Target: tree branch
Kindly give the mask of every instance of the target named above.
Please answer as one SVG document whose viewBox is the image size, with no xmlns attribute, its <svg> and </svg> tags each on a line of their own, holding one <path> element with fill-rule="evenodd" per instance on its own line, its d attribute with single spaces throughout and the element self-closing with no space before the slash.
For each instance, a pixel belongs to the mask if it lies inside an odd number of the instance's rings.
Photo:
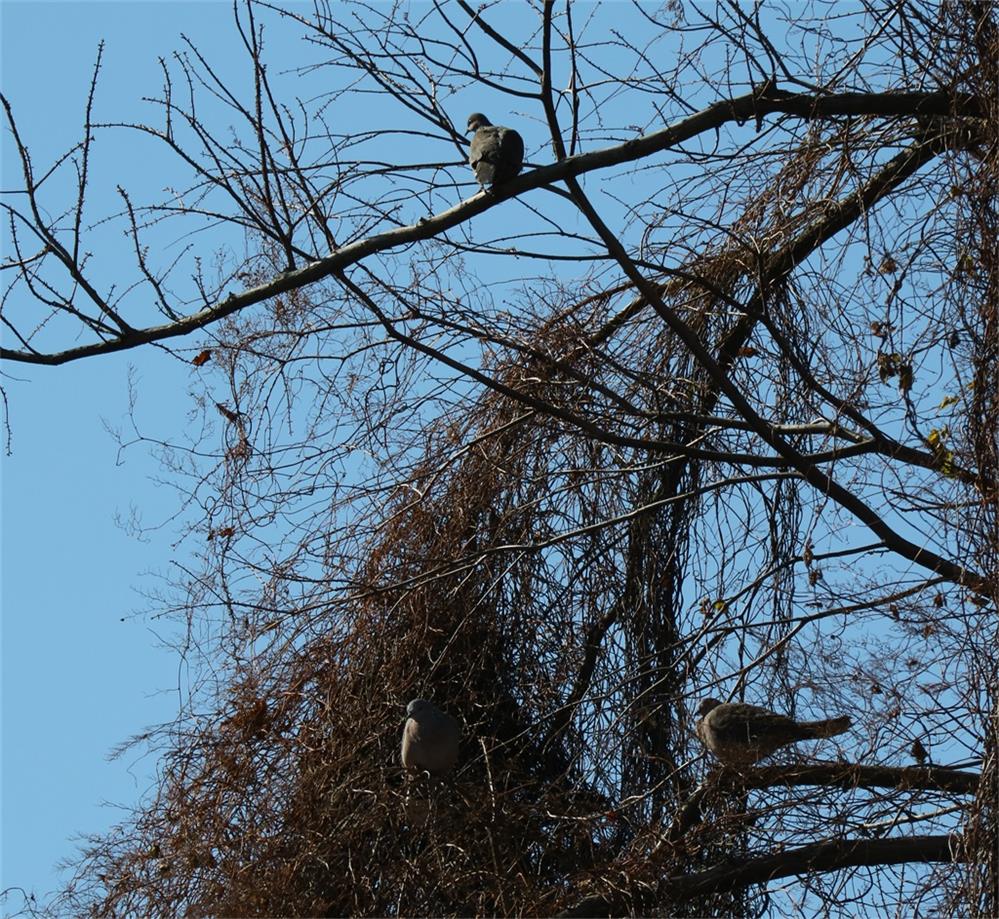
<svg viewBox="0 0 999 919">
<path fill-rule="evenodd" d="M 370 255 L 433 237 L 464 222 L 513 196 L 598 169 L 632 162 L 665 150 L 733 121 L 740 123 L 770 114 L 788 114 L 809 118 L 849 115 L 982 117 L 984 107 L 978 99 L 967 94 L 955 96 L 943 91 L 924 93 L 848 93 L 824 96 L 773 91 L 761 95 L 751 92 L 729 100 L 722 100 L 666 128 L 603 150 L 580 154 L 526 173 L 506 184 L 502 190 L 479 194 L 437 215 L 347 245 L 305 267 L 238 294 L 232 293 L 217 303 L 173 322 L 141 329 L 126 328 L 122 334 L 111 339 L 52 353 L 0 348 L 0 358 L 31 364 L 58 365 L 90 356 L 110 353 L 189 334 L 250 306 L 337 274 Z"/>
<path fill-rule="evenodd" d="M 756 767 L 740 772 L 726 768 L 700 784 L 690 797 L 678 811 L 667 833 L 667 840 L 678 842 L 690 828 L 701 821 L 703 800 L 712 792 L 727 789 L 760 789 L 784 785 L 789 786 L 816 785 L 849 789 L 861 788 L 916 789 L 971 795 L 976 793 L 980 778 L 979 774 L 932 766 L 892 767 L 828 762 L 810 765 Z"/>
<path fill-rule="evenodd" d="M 614 232 L 607 226 L 574 177 L 567 176 L 566 183 L 577 205 L 625 274 L 662 320 L 683 343 L 710 379 L 717 392 L 725 395 L 738 413 L 749 422 L 756 433 L 802 474 L 809 484 L 833 500 L 864 524 L 898 555 L 983 595 L 989 595 L 991 587 L 986 578 L 904 538 L 867 504 L 830 475 L 811 463 L 766 424 L 728 374 L 724 354 L 717 360 L 692 329 L 663 299 L 658 286 L 642 274 Z M 928 159 L 945 148 L 943 142 L 928 139 L 918 146 L 916 160 Z M 786 272 L 773 270 L 779 266 L 768 266 L 767 281 L 779 279 Z M 790 257 L 788 271 L 801 260 Z M 804 252 L 794 254 L 804 258 L 811 249 L 807 246 Z"/>
<path fill-rule="evenodd" d="M 828 840 L 773 854 L 749 859 L 737 865 L 724 864 L 692 875 L 669 876 L 661 880 L 654 891 L 648 888 L 588 897 L 560 915 L 568 917 L 587 917 L 617 915 L 623 912 L 673 903 L 694 897 L 724 892 L 789 876 L 835 870 L 846 867 L 891 865 L 912 862 L 961 862 L 959 837 L 947 835 L 882 839 L 848 839 Z"/>
</svg>

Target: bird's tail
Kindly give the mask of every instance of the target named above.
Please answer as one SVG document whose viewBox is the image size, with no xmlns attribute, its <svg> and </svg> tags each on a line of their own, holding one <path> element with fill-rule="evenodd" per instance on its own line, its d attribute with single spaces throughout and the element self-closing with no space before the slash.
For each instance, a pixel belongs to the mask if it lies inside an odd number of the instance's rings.
<svg viewBox="0 0 999 919">
<path fill-rule="evenodd" d="M 852 723 L 850 716 L 842 716 L 837 718 L 798 723 L 800 727 L 807 732 L 806 738 L 825 738 L 843 733 L 851 727 Z"/>
</svg>

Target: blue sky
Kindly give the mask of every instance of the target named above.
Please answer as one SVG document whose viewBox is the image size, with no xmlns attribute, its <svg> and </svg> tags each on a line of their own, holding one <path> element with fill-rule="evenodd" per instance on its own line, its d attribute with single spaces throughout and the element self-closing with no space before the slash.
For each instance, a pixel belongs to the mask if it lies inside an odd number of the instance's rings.
<svg viewBox="0 0 999 919">
<path fill-rule="evenodd" d="M 74 835 L 102 831 L 125 815 L 116 805 L 132 805 L 149 788 L 156 767 L 151 758 L 107 761 L 112 747 L 150 725 L 171 719 L 177 710 L 177 688 L 183 681 L 176 653 L 160 646 L 170 626 L 149 616 L 144 594 L 155 590 L 185 546 L 173 549 L 176 532 L 170 523 L 156 529 L 177 507 L 173 490 L 156 485 L 160 464 L 141 443 L 121 454 L 106 427 L 128 427 L 128 372 L 134 367 L 139 417 L 150 436 L 175 434 L 183 425 L 190 368 L 154 348 L 52 368 L 4 367 L 3 383 L 10 405 L 13 454 L 2 459 L 2 886 L 33 890 L 41 900 L 61 882 L 54 865 L 75 852 Z M 181 31 L 207 45 L 219 34 L 230 35 L 231 9 L 227 3 L 2 3 L 2 81 L 38 167 L 78 140 L 84 102 L 99 40 L 107 42 L 97 110 L 106 119 L 141 115 L 138 97 L 155 93 L 160 83 L 156 59 L 177 47 Z M 122 157 L 119 150 L 100 150 L 98 169 L 115 167 L 115 175 L 96 173 L 91 220 L 116 207 L 113 184 L 142 172 L 155 175 L 156 159 Z M 16 184 L 18 163 L 13 158 L 4 131 L 3 188 Z M 134 508 L 149 531 L 140 540 L 115 520 L 129 518 Z M 10 896 L 3 909 L 16 910 L 19 896 Z"/>
</svg>

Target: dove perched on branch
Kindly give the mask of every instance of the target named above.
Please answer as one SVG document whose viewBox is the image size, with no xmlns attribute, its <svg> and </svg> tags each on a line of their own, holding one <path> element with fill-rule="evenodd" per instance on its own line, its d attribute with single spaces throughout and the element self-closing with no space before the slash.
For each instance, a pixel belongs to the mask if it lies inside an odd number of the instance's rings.
<svg viewBox="0 0 999 919">
<path fill-rule="evenodd" d="M 425 771 L 436 777 L 441 777 L 452 769 L 458 759 L 459 729 L 457 721 L 426 699 L 413 699 L 407 706 L 407 718 L 403 730 L 401 753 L 402 764 L 408 770 Z"/>
<path fill-rule="evenodd" d="M 493 125 L 483 113 L 473 113 L 468 117 L 467 132 L 474 132 L 471 142 L 469 161 L 478 181 L 483 188 L 496 186 L 512 179 L 521 171 L 524 153 L 524 143 L 518 132 L 510 128 Z"/>
<path fill-rule="evenodd" d="M 697 735 L 702 742 L 722 763 L 730 765 L 747 765 L 767 757 L 780 747 L 803 740 L 828 737 L 842 733 L 851 727 L 851 719 L 847 716 L 815 721 L 801 722 L 758 706 L 742 703 L 723 703 L 715 698 L 702 699 L 697 711 L 699 718 L 695 727 Z"/>
</svg>

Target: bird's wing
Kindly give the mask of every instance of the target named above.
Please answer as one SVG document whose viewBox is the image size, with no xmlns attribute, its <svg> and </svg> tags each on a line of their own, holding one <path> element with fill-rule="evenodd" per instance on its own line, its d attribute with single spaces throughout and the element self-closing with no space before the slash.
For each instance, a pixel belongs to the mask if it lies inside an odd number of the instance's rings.
<svg viewBox="0 0 999 919">
<path fill-rule="evenodd" d="M 748 743 L 764 740 L 791 740 L 799 733 L 797 724 L 794 720 L 764 708 L 744 703 L 730 703 L 716 707 L 708 716 L 711 720 L 711 727 L 721 739 L 735 742 Z"/>
<path fill-rule="evenodd" d="M 522 167 L 524 152 L 524 143 L 522 137 L 516 130 L 510 129 L 504 129 L 501 139 L 503 160 L 518 171 Z"/>
<path fill-rule="evenodd" d="M 419 767 L 418 756 L 419 734 L 419 727 L 416 721 L 412 718 L 408 718 L 404 726 L 401 748 L 401 760 L 404 767 L 411 768 L 415 768 Z"/>
</svg>

